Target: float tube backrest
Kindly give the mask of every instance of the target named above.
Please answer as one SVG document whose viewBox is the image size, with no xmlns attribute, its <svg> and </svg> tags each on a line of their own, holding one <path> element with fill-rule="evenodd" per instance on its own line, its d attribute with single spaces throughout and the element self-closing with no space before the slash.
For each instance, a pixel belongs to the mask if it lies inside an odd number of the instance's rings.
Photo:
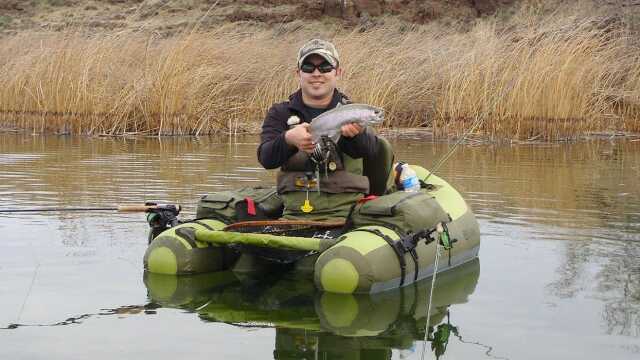
<svg viewBox="0 0 640 360">
<path fill-rule="evenodd" d="M 391 173 L 394 160 L 394 154 L 390 143 L 385 139 L 379 136 L 378 137 L 378 146 L 375 156 L 370 159 L 364 159 L 364 175 L 368 177 L 370 184 L 370 194 L 378 196 L 384 195 L 390 187 L 390 180 L 392 180 Z"/>
</svg>

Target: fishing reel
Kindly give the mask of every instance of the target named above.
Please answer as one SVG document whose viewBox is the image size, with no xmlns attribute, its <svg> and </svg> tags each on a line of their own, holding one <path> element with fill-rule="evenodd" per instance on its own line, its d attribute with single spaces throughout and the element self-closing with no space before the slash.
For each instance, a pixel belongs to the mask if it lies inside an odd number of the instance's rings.
<svg viewBox="0 0 640 360">
<path fill-rule="evenodd" d="M 339 168 L 339 165 L 341 165 L 339 154 L 337 149 L 337 145 L 330 137 L 326 135 L 322 135 L 316 145 L 313 151 L 310 156 L 310 159 L 315 163 L 318 168 L 324 168 L 324 173 L 328 175 L 328 171 L 334 171 Z"/>
<path fill-rule="evenodd" d="M 454 243 L 458 241 L 457 239 L 452 239 L 448 228 L 445 222 L 438 222 L 434 228 L 426 229 L 403 236 L 398 243 L 406 252 L 413 251 L 420 241 L 424 241 L 425 245 L 435 241 L 446 250 L 450 250 L 453 246 Z"/>
<path fill-rule="evenodd" d="M 331 151 L 336 149 L 336 145 L 331 138 L 326 135 L 322 135 L 319 140 L 316 144 L 314 149 L 310 156 L 313 161 L 317 163 L 322 163 L 328 159 L 331 155 Z"/>
<path fill-rule="evenodd" d="M 163 204 L 151 201 L 145 202 L 147 208 L 147 221 L 151 228 L 149 236 L 149 243 L 158 235 L 165 230 L 174 226 L 176 226 L 180 223 L 177 217 L 181 209 L 180 205 L 172 204 Z"/>
</svg>

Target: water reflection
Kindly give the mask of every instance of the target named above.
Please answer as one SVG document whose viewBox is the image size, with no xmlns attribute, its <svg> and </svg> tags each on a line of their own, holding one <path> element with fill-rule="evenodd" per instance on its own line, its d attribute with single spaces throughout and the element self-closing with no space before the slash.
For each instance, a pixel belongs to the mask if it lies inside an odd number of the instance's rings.
<svg viewBox="0 0 640 360">
<path fill-rule="evenodd" d="M 424 339 L 427 320 L 428 292 L 430 281 L 422 281 L 413 286 L 374 295 L 347 295 L 316 292 L 312 283 L 306 279 L 278 278 L 262 279 L 239 279 L 229 272 L 186 277 L 179 277 L 146 273 L 144 279 L 151 303 L 164 307 L 178 308 L 193 312 L 205 322 L 221 322 L 243 327 L 274 327 L 276 331 L 274 359 L 320 358 L 325 359 L 390 359 L 393 349 L 408 351 L 416 348 L 415 343 Z M 458 269 L 442 274 L 437 280 L 432 303 L 429 338 L 430 348 L 438 357 L 443 355 L 455 335 L 459 341 L 464 331 L 452 324 L 455 318 L 450 312 L 450 305 L 466 303 L 476 287 L 480 268 L 478 259 Z"/>
<path fill-rule="evenodd" d="M 576 299 L 582 296 L 599 299 L 603 304 L 601 315 L 603 328 L 607 334 L 640 337 L 640 271 L 637 260 L 640 253 L 640 157 L 640 141 L 595 141 L 575 144 L 544 144 L 517 146 L 495 146 L 485 145 L 460 148 L 441 170 L 444 177 L 452 180 L 464 195 L 483 225 L 481 229 L 485 244 L 488 235 L 526 243 L 550 240 L 562 241 L 560 263 L 554 266 L 557 278 L 550 281 L 546 288 L 551 295 L 564 299 Z M 419 161 L 421 153 L 414 148 L 405 156 Z M 524 264 L 524 268 L 535 269 L 546 262 L 543 258 L 535 263 Z M 421 154 L 426 158 L 434 152 L 426 147 Z"/>
<path fill-rule="evenodd" d="M 594 296 L 604 303 L 602 315 L 607 334 L 640 337 L 640 264 L 637 260 L 640 256 L 640 244 L 633 242 L 609 241 L 601 243 L 585 244 L 576 242 L 570 244 L 566 247 L 567 255 L 559 279 L 548 285 L 551 291 L 558 296 L 573 298 L 585 290 L 585 283 L 592 282 L 591 278 L 596 279 Z M 599 262 L 600 266 L 593 265 Z"/>
<path fill-rule="evenodd" d="M 188 212 L 202 194 L 220 189 L 257 184 L 274 183 L 274 174 L 261 168 L 257 162 L 255 153 L 258 139 L 253 137 L 219 138 L 188 138 L 150 139 L 94 138 L 10 135 L 0 135 L 0 202 L 20 207 L 98 205 L 149 200 L 179 201 L 185 205 Z M 629 141 L 595 141 L 575 144 L 503 146 L 461 146 L 438 172 L 462 191 L 479 218 L 501 224 L 522 226 L 537 231 L 540 225 L 547 226 L 539 234 L 540 238 L 565 240 L 601 238 L 614 238 L 601 229 L 614 229 L 620 232 L 615 236 L 626 241 L 640 241 L 640 143 Z M 429 167 L 452 145 L 397 139 L 392 141 L 399 159 Z"/>
<path fill-rule="evenodd" d="M 142 203 L 146 200 L 161 199 L 167 201 L 179 201 L 186 205 L 194 205 L 201 194 L 241 183 L 249 185 L 258 184 L 270 177 L 268 172 L 255 165 L 255 137 L 251 143 L 229 143 L 212 139 L 201 141 L 194 138 L 156 139 L 126 139 L 102 138 L 92 139 L 73 137 L 33 137 L 0 135 L 0 201 L 13 207 L 103 205 L 118 203 Z"/>
<path fill-rule="evenodd" d="M 505 324 L 528 334 L 541 335 L 526 327 L 539 316 L 554 319 L 563 316 L 562 335 L 576 347 L 590 346 L 586 336 L 607 336 L 599 345 L 618 349 L 620 341 L 637 353 L 640 334 L 640 269 L 637 261 L 640 249 L 640 141 L 595 141 L 573 144 L 546 144 L 507 146 L 480 145 L 459 147 L 438 173 L 461 192 L 480 220 L 483 243 L 483 278 L 473 301 L 464 306 L 477 310 L 478 317 L 512 299 L 516 309 L 541 309 L 539 313 L 522 315 L 521 322 Z M 235 187 L 274 183 L 274 174 L 261 168 L 255 158 L 257 137 L 133 139 L 10 135 L 0 135 L 0 208 L 107 206 L 157 200 L 182 203 L 184 217 L 194 216 L 197 199 L 206 193 Z M 4 231 L 0 247 L 0 303 L 5 310 L 1 315 L 5 324 L 17 321 L 15 315 L 26 302 L 24 318 L 34 323 L 54 323 L 71 316 L 75 308 L 82 313 L 104 306 L 90 306 L 121 295 L 123 281 L 133 294 L 141 285 L 133 280 L 142 270 L 141 258 L 146 246 L 144 215 L 96 212 L 60 213 L 37 214 L 0 214 L 0 230 Z M 450 148 L 450 144 L 425 142 L 418 139 L 392 139 L 398 159 L 428 167 Z M 321 300 L 314 298 L 308 314 L 322 336 L 344 336 L 340 329 L 332 332 L 314 309 Z M 96 270 L 102 274 L 100 295 L 79 294 L 74 281 L 91 284 Z M 35 289 L 45 289 L 42 299 L 32 294 L 33 303 L 23 300 L 36 272 Z M 58 301 L 45 314 L 34 304 L 52 299 Z M 138 303 L 142 300 L 115 300 L 104 307 Z M 497 328 L 490 340 L 507 338 Z M 452 326 L 457 326 L 458 314 L 451 312 Z M 513 349 L 510 354 L 518 354 L 529 350 Z M 113 261 L 126 266 L 105 266 Z M 458 331 L 465 340 L 465 328 Z M 24 337 L 26 343 L 38 337 Z M 548 328 L 560 326 L 549 321 Z M 75 292 L 74 298 L 61 295 Z M 86 299 L 81 311 L 77 305 Z M 556 310 L 580 309 L 573 312 Z"/>
</svg>

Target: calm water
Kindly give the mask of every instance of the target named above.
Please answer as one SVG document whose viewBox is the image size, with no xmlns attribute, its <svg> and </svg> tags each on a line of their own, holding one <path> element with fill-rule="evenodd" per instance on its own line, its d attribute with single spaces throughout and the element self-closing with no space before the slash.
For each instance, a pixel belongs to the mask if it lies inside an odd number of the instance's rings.
<svg viewBox="0 0 640 360">
<path fill-rule="evenodd" d="M 227 273 L 180 279 L 143 275 L 142 266 L 147 230 L 144 215 L 103 212 L 0 214 L 0 359 L 110 359 L 114 358 L 195 359 L 416 359 L 437 357 L 431 343 L 423 351 L 429 283 L 377 296 L 339 296 L 315 293 L 310 282 L 291 279 L 244 282 Z M 460 147 L 438 173 L 462 192 L 480 220 L 482 241 L 479 261 L 438 278 L 429 323 L 451 331 L 443 359 L 639 359 L 640 354 L 640 141 L 596 142 L 573 144 Z M 0 135 L 0 208 L 99 206 L 138 203 L 155 199 L 182 203 L 187 217 L 194 214 L 196 199 L 207 192 L 273 181 L 274 174 L 261 169 L 255 158 L 256 138 L 188 139 L 90 139 L 12 135 Z M 428 167 L 451 146 L 416 139 L 394 140 L 399 159 Z"/>
</svg>

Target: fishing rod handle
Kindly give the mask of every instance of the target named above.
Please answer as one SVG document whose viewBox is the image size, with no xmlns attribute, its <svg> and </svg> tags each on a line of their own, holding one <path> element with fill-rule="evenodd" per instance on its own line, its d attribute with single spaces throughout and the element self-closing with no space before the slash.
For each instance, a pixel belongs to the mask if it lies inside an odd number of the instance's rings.
<svg viewBox="0 0 640 360">
<path fill-rule="evenodd" d="M 156 206 L 140 205 L 122 205 L 117 207 L 117 211 L 120 212 L 147 212 L 148 210 L 156 208 Z"/>
</svg>

